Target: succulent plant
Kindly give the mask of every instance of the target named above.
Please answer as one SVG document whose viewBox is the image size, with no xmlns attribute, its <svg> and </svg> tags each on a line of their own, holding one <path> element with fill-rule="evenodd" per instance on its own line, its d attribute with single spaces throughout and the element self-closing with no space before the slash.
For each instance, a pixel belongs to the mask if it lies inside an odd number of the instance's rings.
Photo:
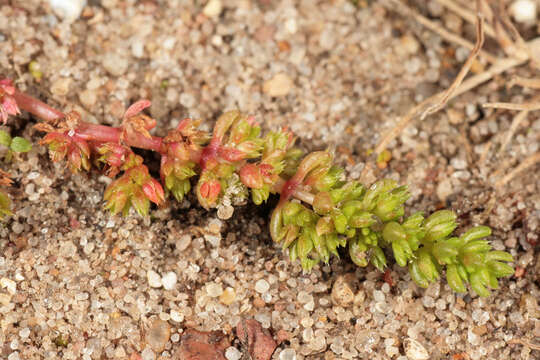
<svg viewBox="0 0 540 360">
<path fill-rule="evenodd" d="M 151 104 L 146 100 L 137 101 L 124 114 L 122 126 L 116 128 L 84 122 L 77 113 L 64 114 L 16 90 L 9 81 L 1 80 L 0 87 L 1 115 L 18 113 L 19 106 L 46 121 L 35 127 L 47 133 L 41 143 L 48 145 L 52 159 L 58 161 L 66 158 L 72 172 L 91 169 L 93 163 L 104 169 L 108 176 L 115 178 L 105 191 L 106 208 L 113 213 L 128 214 L 131 207 L 142 216 L 148 215 L 151 202 L 161 207 L 170 193 L 179 202 L 193 187 L 200 205 L 208 209 L 222 206 L 242 202 L 250 195 L 256 205 L 266 202 L 271 194 L 279 194 L 280 199 L 272 213 L 269 226 L 272 239 L 287 252 L 292 261 L 299 260 L 304 271 L 309 271 L 320 262 L 328 263 L 332 256 L 339 257 L 341 247 L 356 265 L 364 267 L 371 263 L 381 271 L 388 266 L 387 255 L 392 255 L 399 266 L 408 267 L 412 278 L 420 287 L 426 287 L 445 274 L 450 287 L 457 292 L 465 292 L 467 283 L 479 296 L 489 296 L 489 289 L 498 289 L 498 279 L 513 274 L 513 268 L 507 263 L 514 260 L 509 253 L 493 250 L 486 239 L 492 231 L 486 226 L 473 227 L 459 236 L 452 235 L 457 226 L 455 213 L 448 210 L 437 211 L 426 218 L 422 213 L 406 214 L 404 205 L 410 196 L 407 186 L 397 184 L 394 180 L 384 179 L 367 186 L 357 181 L 347 180 L 343 169 L 335 165 L 330 151 L 317 151 L 302 157 L 302 151 L 294 147 L 295 137 L 285 128 L 261 136 L 261 129 L 254 119 L 237 111 L 229 111 L 219 117 L 211 135 L 199 129 L 200 120 L 185 119 L 163 138 L 150 135 L 150 131 L 157 122 L 141 112 Z M 155 151 L 161 156 L 160 181 L 152 177 L 141 156 L 134 153 L 132 147 Z M 0 192 L 0 216 L 8 204 L 9 199 Z M 390 160 L 390 154 L 386 154 L 378 161 L 385 164 Z"/>
</svg>

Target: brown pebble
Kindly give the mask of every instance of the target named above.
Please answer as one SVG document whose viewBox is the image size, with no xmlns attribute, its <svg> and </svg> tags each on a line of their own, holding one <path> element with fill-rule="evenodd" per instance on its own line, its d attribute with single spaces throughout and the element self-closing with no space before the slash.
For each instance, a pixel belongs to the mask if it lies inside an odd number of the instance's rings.
<svg viewBox="0 0 540 360">
<path fill-rule="evenodd" d="M 146 335 L 146 341 L 154 351 L 159 352 L 163 351 L 170 337 L 170 327 L 168 323 L 159 319 L 155 319 L 152 323 Z"/>
<path fill-rule="evenodd" d="M 331 295 L 333 303 L 340 306 L 346 307 L 352 304 L 354 300 L 354 286 L 353 284 L 354 274 L 350 273 L 337 278 L 333 286 Z"/>
<path fill-rule="evenodd" d="M 248 350 L 253 360 L 269 360 L 274 352 L 277 345 L 268 330 L 262 328 L 261 324 L 257 321 L 252 319 L 243 320 L 238 323 L 236 330 L 237 336 L 242 343 Z"/>
<path fill-rule="evenodd" d="M 225 334 L 219 331 L 207 332 L 202 332 L 192 329 L 187 329 L 181 339 L 181 345 L 174 355 L 173 359 L 192 360 L 225 360 L 224 351 L 231 345 Z"/>
<path fill-rule="evenodd" d="M 253 305 L 258 308 L 261 308 L 265 306 L 266 305 L 264 301 L 259 297 L 255 297 L 253 301 Z"/>
<path fill-rule="evenodd" d="M 292 334 L 282 329 L 280 329 L 276 334 L 276 336 L 278 343 L 281 343 L 288 340 L 292 337 Z"/>
</svg>

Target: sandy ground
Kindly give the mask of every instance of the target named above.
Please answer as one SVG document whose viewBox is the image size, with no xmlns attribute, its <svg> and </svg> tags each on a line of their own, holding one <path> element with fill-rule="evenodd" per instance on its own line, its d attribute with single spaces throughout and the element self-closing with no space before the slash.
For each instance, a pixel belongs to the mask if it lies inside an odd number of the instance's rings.
<svg viewBox="0 0 540 360">
<path fill-rule="evenodd" d="M 533 91 L 504 87 L 509 77 L 500 76 L 451 102 L 448 108 L 422 121 L 412 123 L 388 146 L 393 156 L 386 169 L 375 168 L 365 175 L 366 183 L 386 176 L 411 185 L 410 211 L 432 211 L 446 206 L 458 212 L 461 225 L 484 224 L 493 227 L 493 247 L 513 253 L 519 271 L 488 298 L 454 294 L 443 281 L 423 290 L 414 285 L 406 271 L 391 264 L 392 287 L 375 268 L 358 269 L 345 257 L 306 274 L 271 242 L 267 230 L 270 207 L 242 206 L 227 223 L 198 207 L 193 197 L 164 209 L 154 209 L 150 218 L 111 216 L 103 210 L 102 193 L 109 179 L 95 173 L 72 176 L 63 166 L 49 163 L 45 149 L 39 146 L 4 168 L 12 174 L 16 184 L 9 189 L 16 211 L 0 228 L 0 277 L 5 288 L 0 289 L 0 359 L 138 359 L 167 359 L 173 357 L 187 328 L 224 331 L 232 342 L 226 357 L 232 360 L 247 354 L 232 330 L 241 319 L 252 318 L 285 339 L 276 349 L 273 359 L 539 359 L 540 331 L 538 238 L 540 214 L 538 166 L 532 167 L 495 192 L 492 183 L 539 149 L 540 118 L 532 113 L 523 121 L 503 153 L 496 152 L 516 113 L 505 111 L 486 111 L 478 105 L 487 101 L 525 101 Z M 125 107 L 140 98 L 152 99 L 151 115 L 159 121 L 155 133 L 162 135 L 184 117 L 204 118 L 207 130 L 223 110 L 236 108 L 256 116 L 266 130 L 289 124 L 304 149 L 336 148 L 337 160 L 356 179 L 380 137 L 413 105 L 449 85 L 469 53 L 466 49 L 447 42 L 407 17 L 370 0 L 358 8 L 346 0 L 320 1 L 221 0 L 205 8 L 205 1 L 111 0 L 89 1 L 80 18 L 72 23 L 57 18 L 43 1 L 0 1 L 0 72 L 15 79 L 19 87 L 62 109 L 76 109 L 89 121 L 118 125 Z M 432 1 L 415 9 L 473 42 L 474 27 Z M 31 128 L 36 122 L 24 115 L 7 126 L 11 132 L 38 141 L 41 135 Z M 344 304 L 332 298 L 332 287 L 344 277 L 355 300 Z M 39 83 L 26 68 L 34 60 L 43 74 Z M 510 72 L 533 77 L 534 71 L 525 65 Z M 523 28 L 526 40 L 538 36 L 537 28 Z M 487 41 L 485 49 L 502 56 L 495 43 Z M 481 72 L 487 65 L 481 58 L 472 72 Z"/>
</svg>

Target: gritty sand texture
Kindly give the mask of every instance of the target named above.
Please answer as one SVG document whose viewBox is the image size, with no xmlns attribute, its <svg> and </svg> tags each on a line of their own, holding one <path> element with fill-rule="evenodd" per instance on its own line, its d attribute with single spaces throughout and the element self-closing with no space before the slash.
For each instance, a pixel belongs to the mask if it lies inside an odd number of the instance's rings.
<svg viewBox="0 0 540 360">
<path fill-rule="evenodd" d="M 519 127 L 505 151 L 498 155 L 495 149 L 509 128 L 515 112 L 484 110 L 478 105 L 487 101 L 523 101 L 533 90 L 504 87 L 508 77 L 500 76 L 452 101 L 445 110 L 407 127 L 389 146 L 392 158 L 385 169 L 374 167 L 364 175 L 367 182 L 386 176 L 410 185 L 412 194 L 407 211 L 433 211 L 446 206 L 458 212 L 460 225 L 486 224 L 493 228 L 491 239 L 495 249 L 511 252 L 520 273 L 504 280 L 490 298 L 454 294 L 443 281 L 421 290 L 412 282 L 407 271 L 391 262 L 392 287 L 374 267 L 358 268 L 344 256 L 305 274 L 271 241 L 267 229 L 271 207 L 247 205 L 236 209 L 233 218 L 225 222 L 198 206 L 193 196 L 162 209 L 153 209 L 150 218 L 110 216 L 103 208 L 102 194 L 109 179 L 97 173 L 73 175 L 61 164 L 51 164 L 44 148 L 37 145 L 15 162 L 4 166 L 16 183 L 8 190 L 15 206 L 14 215 L 0 226 L 0 358 L 11 360 L 50 359 L 173 359 L 186 329 L 224 332 L 234 346 L 225 352 L 228 359 L 237 360 L 247 352 L 233 330 L 242 319 L 254 318 L 282 340 L 272 358 L 282 360 L 305 359 L 539 359 L 540 330 L 538 237 L 540 213 L 538 166 L 530 168 L 496 192 L 491 184 L 539 149 L 540 117 L 532 112 Z M 255 116 L 265 130 L 287 125 L 299 136 L 299 145 L 308 150 L 332 147 L 351 178 L 358 178 L 378 140 L 411 106 L 450 85 L 469 51 L 450 43 L 406 17 L 369 0 L 357 8 L 346 0 L 320 1 L 221 0 L 217 1 L 115 0 L 89 1 L 76 22 L 61 21 L 45 2 L 0 0 L 0 73 L 12 77 L 20 88 L 63 110 L 76 109 L 87 120 L 118 126 L 126 106 L 141 98 L 152 99 L 151 115 L 159 121 L 154 133 L 162 135 L 186 116 L 203 119 L 207 130 L 224 110 L 237 108 Z M 410 5 L 474 43 L 474 26 L 434 3 L 420 1 Z M 37 143 L 41 135 L 31 127 L 37 122 L 24 115 L 2 127 Z M 43 76 L 38 83 L 28 71 L 30 61 L 38 63 Z M 513 69 L 515 74 L 532 77 L 535 71 L 527 67 Z M 157 158 L 146 152 L 152 171 L 157 170 Z M 524 29 L 525 37 L 539 36 L 536 27 Z M 488 41 L 485 48 L 499 55 L 497 45 Z M 495 144 L 480 161 L 489 142 Z M 473 73 L 485 66 L 480 58 Z"/>
</svg>

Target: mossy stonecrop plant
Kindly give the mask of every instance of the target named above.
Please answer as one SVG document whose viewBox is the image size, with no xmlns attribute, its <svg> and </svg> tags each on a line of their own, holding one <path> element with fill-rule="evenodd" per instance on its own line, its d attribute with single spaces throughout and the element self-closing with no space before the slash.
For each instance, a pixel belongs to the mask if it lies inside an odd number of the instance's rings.
<svg viewBox="0 0 540 360">
<path fill-rule="evenodd" d="M 51 158 L 55 161 L 66 159 L 71 171 L 89 170 L 94 164 L 114 179 L 105 192 L 106 208 L 113 212 L 127 214 L 132 207 L 141 215 L 148 215 L 151 201 L 161 207 L 169 193 L 180 202 L 195 183 L 194 190 L 201 205 L 207 209 L 243 202 L 250 196 L 254 204 L 262 204 L 272 194 L 280 194 L 280 199 L 271 216 L 270 231 L 272 239 L 286 249 L 292 261 L 299 260 L 304 270 L 309 271 L 319 262 L 327 263 L 332 255 L 339 257 L 338 248 L 346 248 L 354 264 L 364 267 L 371 263 L 382 271 L 387 265 L 387 254 L 392 254 L 398 265 L 408 267 L 412 278 L 419 286 L 426 287 L 444 272 L 451 288 L 458 292 L 465 292 L 467 282 L 479 296 L 489 296 L 489 289 L 498 289 L 498 279 L 513 274 L 513 268 L 506 263 L 513 260 L 509 253 L 492 250 L 487 238 L 492 232 L 487 226 L 474 227 L 459 236 L 451 235 L 457 226 L 455 213 L 448 210 L 437 211 L 426 218 L 421 212 L 406 216 L 404 204 L 410 196 L 407 187 L 388 179 L 380 180 L 368 187 L 357 181 L 346 181 L 343 169 L 333 164 L 332 154 L 327 151 L 317 151 L 302 157 L 302 152 L 294 146 L 295 138 L 288 130 L 282 129 L 261 136 L 259 127 L 252 118 L 235 111 L 229 111 L 219 117 L 211 134 L 197 129 L 200 121 L 185 119 L 163 138 L 150 135 L 149 131 L 157 122 L 141 112 L 151 104 L 146 100 L 136 102 L 125 112 L 121 126 L 116 128 L 84 122 L 76 112 L 64 114 L 25 94 L 16 90 L 11 93 L 4 92 L 3 100 L 33 114 L 45 121 L 35 126 L 48 134 L 40 142 L 49 146 Z M 133 147 L 153 150 L 161 155 L 160 182 L 151 176 L 141 157 L 132 151 Z"/>
</svg>

